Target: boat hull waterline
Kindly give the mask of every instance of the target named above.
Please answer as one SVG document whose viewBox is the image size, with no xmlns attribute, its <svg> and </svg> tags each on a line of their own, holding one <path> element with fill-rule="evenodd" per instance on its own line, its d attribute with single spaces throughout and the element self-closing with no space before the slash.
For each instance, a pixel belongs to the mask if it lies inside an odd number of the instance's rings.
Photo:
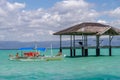
<svg viewBox="0 0 120 80">
<path fill-rule="evenodd" d="M 63 56 L 42 56 L 38 57 L 17 57 L 19 58 L 14 57 L 10 57 L 9 60 L 13 60 L 22 61 L 50 61 L 61 60 L 65 57 Z"/>
</svg>

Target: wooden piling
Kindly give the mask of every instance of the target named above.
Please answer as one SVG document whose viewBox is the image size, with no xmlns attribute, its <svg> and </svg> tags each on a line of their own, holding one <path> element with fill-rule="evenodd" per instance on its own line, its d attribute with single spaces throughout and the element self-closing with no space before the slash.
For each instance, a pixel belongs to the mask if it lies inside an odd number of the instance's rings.
<svg viewBox="0 0 120 80">
<path fill-rule="evenodd" d="M 109 56 L 112 56 L 112 49 L 110 45 L 109 48 Z"/>
<path fill-rule="evenodd" d="M 100 47 L 99 42 L 99 37 L 101 36 L 97 35 L 96 38 L 96 56 L 100 56 L 100 50 L 99 45 Z"/>
<path fill-rule="evenodd" d="M 72 55 L 73 53 L 72 42 L 72 34 L 70 37 L 70 57 L 74 56 Z"/>
<path fill-rule="evenodd" d="M 84 56 L 84 49 L 83 44 L 81 49 L 82 51 L 82 56 Z"/>
<path fill-rule="evenodd" d="M 85 41 L 84 45 L 85 43 L 85 49 L 84 50 L 85 56 L 88 56 L 88 52 L 87 43 L 87 36 L 85 34 L 84 38 L 85 36 L 84 43 Z"/>
<path fill-rule="evenodd" d="M 84 55 L 84 37 L 82 32 L 82 45 L 81 49 L 82 53 L 82 58 Z"/>
<path fill-rule="evenodd" d="M 60 35 L 60 52 L 62 52 L 62 35 Z"/>
<path fill-rule="evenodd" d="M 76 52 L 75 45 L 75 35 L 73 35 L 73 50 L 74 56 L 76 56 Z"/>
<path fill-rule="evenodd" d="M 111 42 L 113 38 L 114 37 L 109 35 L 109 56 L 112 56 L 112 51 Z"/>
</svg>

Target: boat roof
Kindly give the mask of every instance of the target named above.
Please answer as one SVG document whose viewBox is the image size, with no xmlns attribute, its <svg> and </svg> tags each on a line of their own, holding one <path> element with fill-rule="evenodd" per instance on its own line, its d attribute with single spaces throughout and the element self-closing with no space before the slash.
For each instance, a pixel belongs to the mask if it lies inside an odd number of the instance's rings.
<svg viewBox="0 0 120 80">
<path fill-rule="evenodd" d="M 44 51 L 47 49 L 45 48 L 37 48 L 37 50 Z"/>
<path fill-rule="evenodd" d="M 33 50 L 33 48 L 21 48 L 18 50 Z"/>
<path fill-rule="evenodd" d="M 36 48 L 38 49 L 30 48 L 21 48 L 18 50 L 36 50 L 45 51 L 47 49 L 45 48 Z"/>
</svg>

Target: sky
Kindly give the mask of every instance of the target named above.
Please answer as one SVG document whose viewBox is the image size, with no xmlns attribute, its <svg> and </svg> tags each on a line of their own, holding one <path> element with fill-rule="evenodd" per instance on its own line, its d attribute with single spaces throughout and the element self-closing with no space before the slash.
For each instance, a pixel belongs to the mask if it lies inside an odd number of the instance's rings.
<svg viewBox="0 0 120 80">
<path fill-rule="evenodd" d="M 0 0 L 0 41 L 20 41 L 24 42 L 37 41 L 50 41 L 59 40 L 59 36 L 56 36 L 52 34 L 56 32 L 58 31 L 72 26 L 76 24 L 79 24 L 83 22 L 96 22 L 110 25 L 114 27 L 120 28 L 120 0 Z"/>
</svg>

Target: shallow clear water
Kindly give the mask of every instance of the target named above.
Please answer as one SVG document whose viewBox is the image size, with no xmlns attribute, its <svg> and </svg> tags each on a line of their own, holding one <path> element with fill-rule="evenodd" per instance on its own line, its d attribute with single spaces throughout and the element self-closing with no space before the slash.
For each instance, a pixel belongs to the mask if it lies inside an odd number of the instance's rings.
<svg viewBox="0 0 120 80">
<path fill-rule="evenodd" d="M 36 80 L 120 80 L 120 50 L 119 48 L 117 49 L 113 49 L 113 56 L 107 56 L 108 55 L 108 49 L 102 49 L 101 52 L 102 55 L 106 55 L 106 56 L 94 57 L 93 56 L 89 57 L 70 58 L 64 58 L 63 60 L 59 61 L 44 61 L 28 62 L 12 61 L 8 60 L 8 55 L 13 53 L 14 55 L 16 52 L 20 52 L 21 51 L 13 50 L 0 50 L 0 80 Z M 95 54 L 95 50 L 94 49 L 90 49 L 89 52 L 90 55 L 94 55 Z M 69 55 L 69 50 L 63 50 L 63 53 L 67 55 Z M 58 49 L 54 49 L 53 52 L 53 53 L 57 53 L 58 51 Z M 49 49 L 46 53 L 46 55 L 49 55 L 50 51 Z M 77 50 L 78 53 L 81 53 L 79 52 L 81 51 Z M 42 53 L 43 55 L 43 52 Z"/>
</svg>

